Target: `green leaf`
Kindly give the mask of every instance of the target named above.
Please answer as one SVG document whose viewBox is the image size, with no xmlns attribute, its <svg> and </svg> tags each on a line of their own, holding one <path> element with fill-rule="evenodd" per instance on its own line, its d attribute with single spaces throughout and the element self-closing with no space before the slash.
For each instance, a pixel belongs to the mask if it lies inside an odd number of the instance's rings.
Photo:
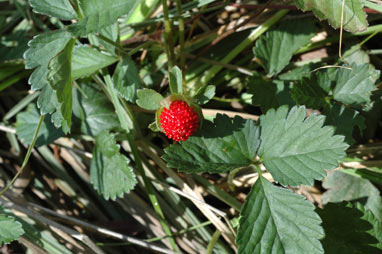
<svg viewBox="0 0 382 254">
<path fill-rule="evenodd" d="M 221 173 L 241 167 L 248 166 L 254 160 L 259 143 L 259 129 L 252 120 L 245 120 L 239 117 L 231 119 L 227 116 L 218 114 L 214 120 L 213 124 L 207 121 L 203 123 L 203 128 L 198 135 L 192 136 L 186 141 L 171 145 L 165 149 L 165 154 L 163 158 L 168 164 L 169 167 L 173 167 L 185 172 L 193 173 L 202 172 Z"/>
<path fill-rule="evenodd" d="M 151 89 L 141 89 L 143 90 L 138 90 L 137 95 L 138 95 L 138 99 L 136 102 L 140 107 L 149 110 L 155 110 L 159 109 L 161 105 L 160 104 L 161 101 L 164 100 L 163 96 L 157 92 Z"/>
<path fill-rule="evenodd" d="M 359 44 L 355 44 L 343 53 L 346 63 L 352 64 L 356 64 L 360 65 L 361 64 L 370 63 L 370 58 L 367 52 L 362 50 L 360 45 Z"/>
<path fill-rule="evenodd" d="M 278 78 L 281 80 L 293 80 L 299 81 L 304 77 L 308 77 L 311 75 L 311 71 L 319 67 L 319 64 L 317 63 L 309 63 L 295 68 L 284 73 L 279 75 Z"/>
<path fill-rule="evenodd" d="M 273 253 L 284 254 L 288 253 L 299 254 L 313 254 L 324 253 L 319 239 L 324 238 L 324 232 L 321 226 L 321 219 L 314 211 L 315 207 L 303 197 L 288 190 L 275 186 L 264 178 L 260 176 L 251 190 L 242 209 L 236 241 L 238 245 L 238 254 L 268 253 Z"/>
<path fill-rule="evenodd" d="M 137 98 L 137 90 L 143 87 L 142 86 L 139 74 L 135 64 L 129 56 L 125 56 L 118 64 L 116 68 L 115 72 L 113 76 L 114 86 L 118 93 L 129 102 L 134 102 Z"/>
<path fill-rule="evenodd" d="M 174 66 L 169 73 L 169 82 L 170 90 L 172 94 L 183 94 L 183 88 L 182 71 L 176 66 Z"/>
<path fill-rule="evenodd" d="M 329 23 L 335 28 L 339 28 L 341 24 L 342 6 L 343 0 L 296 0 L 296 6 L 304 11 L 312 11 L 320 20 L 327 19 Z M 366 13 L 364 12 L 361 0 L 345 0 L 345 6 L 344 10 L 343 21 L 344 29 L 353 33 L 360 32 L 366 30 L 368 25 L 366 17 Z"/>
<path fill-rule="evenodd" d="M 26 111 L 17 114 L 16 119 L 16 132 L 19 139 L 23 141 L 23 143 L 27 144 L 31 144 L 33 139 L 34 133 L 37 128 L 40 119 L 40 115 L 35 105 L 33 104 L 29 104 Z M 64 136 L 63 132 L 59 129 L 55 128 L 51 122 L 50 116 L 48 114 L 44 120 L 37 137 L 36 146 L 37 147 L 50 144 L 58 138 Z"/>
<path fill-rule="evenodd" d="M 197 104 L 202 105 L 208 103 L 215 95 L 216 87 L 212 85 L 207 85 L 209 86 L 204 86 L 200 92 L 195 96 L 194 97 L 195 100 Z"/>
<path fill-rule="evenodd" d="M 60 103 L 59 105 L 57 98 L 56 93 L 47 83 L 43 89 L 42 89 L 39 97 L 37 103 L 38 108 L 40 108 L 40 114 L 50 114 L 56 111 L 56 110 L 60 112 Z M 63 119 L 62 117 L 55 125 L 57 126 L 55 127 L 59 127 L 61 126 L 61 122 Z"/>
<path fill-rule="evenodd" d="M 381 250 L 382 250 L 382 221 L 378 220 L 370 210 L 365 209 L 365 208 L 361 203 L 357 202 L 356 202 L 354 206 L 359 210 L 363 212 L 364 213 L 364 217 L 363 215 L 362 219 L 367 221 L 372 224 L 373 228 L 368 231 L 367 232 L 378 240 L 378 243 L 374 244 L 372 244 L 370 245 L 376 247 Z"/>
<path fill-rule="evenodd" d="M 287 105 L 291 106 L 296 105 L 290 95 L 290 89 L 288 83 L 283 81 L 276 80 L 270 81 L 266 81 L 260 78 L 256 78 L 251 80 L 248 84 L 249 88 L 248 92 L 252 95 L 252 104 L 260 107 L 263 113 L 267 112 L 271 108 L 276 108 L 282 105 Z"/>
<path fill-rule="evenodd" d="M 356 111 L 350 108 L 348 108 L 343 105 L 338 104 L 334 104 L 329 106 L 324 107 L 323 114 L 326 115 L 326 119 L 325 124 L 329 125 L 333 125 L 335 128 L 335 134 L 340 134 L 345 136 L 345 142 L 351 145 L 355 143 L 355 141 L 353 138 L 353 131 L 355 127 L 358 127 L 361 132 L 366 128 L 365 122 L 365 118 Z"/>
<path fill-rule="evenodd" d="M 118 60 L 117 57 L 104 54 L 97 50 L 88 46 L 79 46 L 74 48 L 72 59 L 72 76 L 73 80 L 91 75 L 99 70 L 112 64 Z"/>
<path fill-rule="evenodd" d="M 311 38 L 314 36 L 315 28 L 314 24 L 311 20 L 286 21 L 282 23 L 279 28 L 268 32 L 259 39 L 256 43 L 256 45 L 253 49 L 254 55 L 259 59 L 260 59 L 264 67 L 270 76 L 274 76 L 284 69 L 291 59 L 294 53 L 300 48 L 311 42 Z"/>
<path fill-rule="evenodd" d="M 36 36 L 28 43 L 29 49 L 23 54 L 26 61 L 25 68 L 30 69 L 36 68 L 29 78 L 29 83 L 31 86 L 32 90 L 38 90 L 43 89 L 38 100 L 38 106 L 40 109 L 41 114 L 50 114 L 57 110 L 60 106 L 57 100 L 55 93 L 47 83 L 48 67 L 49 61 L 63 50 L 69 41 L 71 37 L 70 33 L 60 30 L 41 34 Z"/>
<path fill-rule="evenodd" d="M 333 169 L 338 165 L 338 161 L 345 156 L 345 151 L 348 146 L 343 140 L 343 136 L 334 135 L 334 128 L 327 126 L 322 127 L 326 117 L 319 115 L 312 115 L 306 119 L 306 109 L 302 106 L 294 106 L 288 114 L 288 107 L 282 106 L 276 110 L 271 109 L 264 115 L 260 116 L 261 136 L 261 145 L 258 153 L 267 170 L 271 173 L 274 179 L 281 184 L 295 186 L 302 184 L 311 186 L 315 179 L 320 181 L 326 174 L 326 170 Z"/>
<path fill-rule="evenodd" d="M 7 244 L 14 240 L 17 240 L 23 233 L 24 235 L 24 231 L 20 223 L 14 220 L 14 218 L 6 215 L 0 214 L 0 245 Z"/>
<path fill-rule="evenodd" d="M 78 19 L 77 15 L 75 11 L 68 0 L 30 0 L 29 3 L 35 13 L 43 14 L 58 18 L 59 19 L 65 20 L 69 20 Z"/>
<path fill-rule="evenodd" d="M 332 171 L 334 172 L 329 172 L 323 183 L 323 187 L 328 190 L 325 192 L 322 198 L 323 204 L 331 202 L 352 201 L 359 200 L 363 199 L 365 204 L 365 208 L 371 210 L 378 220 L 382 221 L 382 201 L 379 190 L 368 180 L 355 176 L 344 173 L 340 171 Z"/>
<path fill-rule="evenodd" d="M 117 117 L 113 106 L 110 101 L 102 91 L 98 89 L 95 84 L 91 84 L 81 83 L 80 87 L 84 94 L 81 93 L 76 89 L 73 90 L 73 116 L 81 120 L 80 127 L 81 132 L 87 135 L 93 136 L 97 136 L 103 130 L 115 130 L 119 128 L 119 121 Z"/>
<path fill-rule="evenodd" d="M 125 108 L 120 100 L 116 91 L 114 88 L 114 84 L 109 74 L 104 77 L 107 86 L 106 88 L 111 98 L 111 101 L 114 107 L 120 123 L 120 125 L 128 134 L 132 131 L 134 131 L 134 124 L 129 112 Z"/>
<path fill-rule="evenodd" d="M 371 69 L 369 64 L 356 65 L 351 65 L 352 70 L 342 68 L 338 70 L 337 83 L 333 92 L 334 99 L 340 102 L 347 104 L 356 104 L 354 105 L 370 102 L 370 97 L 371 93 L 375 88 L 375 81 L 374 76 L 379 76 L 379 71 Z"/>
<path fill-rule="evenodd" d="M 292 98 L 298 103 L 296 104 L 304 105 L 309 108 L 313 108 L 318 109 L 322 108 L 326 103 L 325 98 L 328 95 L 326 91 L 323 90 L 320 86 L 318 82 L 318 80 L 314 75 L 313 78 L 307 79 L 309 78 L 303 78 L 301 82 L 297 82 L 293 87 L 291 94 Z"/>
<path fill-rule="evenodd" d="M 69 26 L 67 30 L 75 36 L 84 36 L 88 34 L 98 32 L 102 29 L 115 23 L 119 17 L 134 11 L 133 7 L 137 4 L 137 0 L 79 0 L 79 4 L 83 12 L 84 16 L 81 20 L 76 23 Z"/>
<path fill-rule="evenodd" d="M 119 152 L 119 147 L 116 143 L 114 135 L 106 131 L 102 131 L 96 138 L 96 145 L 93 151 L 93 157 L 91 161 L 91 167 L 90 172 L 91 182 L 96 190 L 107 200 L 110 198 L 115 201 L 116 197 L 123 198 L 124 193 L 128 193 L 133 189 L 137 182 L 133 170 L 129 164 L 130 160 Z"/>
<path fill-rule="evenodd" d="M 63 129 L 64 133 L 69 133 L 71 128 L 72 106 L 72 79 L 71 74 L 72 70 L 71 66 L 72 60 L 72 52 L 76 39 L 71 39 L 66 46 L 62 52 L 61 52 L 50 61 L 48 67 L 48 74 L 47 79 L 49 84 L 56 93 L 58 102 L 61 104 L 61 113 L 64 119 L 61 124 Z"/>
<path fill-rule="evenodd" d="M 328 203 L 323 210 L 317 208 L 317 212 L 320 216 L 323 222 L 322 225 L 325 231 L 326 237 L 321 241 L 326 254 L 362 254 L 364 253 L 373 254 L 382 253 L 377 248 L 372 246 L 377 243 L 377 239 L 367 232 L 372 229 L 372 225 L 367 221 L 362 219 L 363 213 L 357 209 L 349 206 L 344 202 L 340 203 Z"/>
<path fill-rule="evenodd" d="M 117 44 L 119 43 L 119 25 L 118 23 L 114 23 L 114 24 L 105 28 L 101 29 L 102 30 L 98 33 L 99 35 L 93 34 L 90 34 L 87 36 L 91 45 L 94 47 L 104 48 L 107 52 L 113 55 L 118 56 L 115 52 L 115 45 L 100 38 L 100 34 L 101 35 L 113 42 Z"/>
</svg>

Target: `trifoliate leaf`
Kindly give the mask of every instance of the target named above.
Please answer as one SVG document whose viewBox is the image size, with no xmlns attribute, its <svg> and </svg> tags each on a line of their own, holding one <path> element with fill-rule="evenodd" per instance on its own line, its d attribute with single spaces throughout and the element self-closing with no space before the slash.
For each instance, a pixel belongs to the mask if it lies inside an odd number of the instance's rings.
<svg viewBox="0 0 382 254">
<path fill-rule="evenodd" d="M 239 247 L 238 254 L 268 253 L 289 254 L 315 254 L 324 253 L 322 246 L 319 240 L 324 237 L 324 232 L 321 226 L 321 219 L 314 211 L 315 207 L 303 197 L 288 190 L 275 186 L 264 178 L 260 176 L 250 192 L 242 209 L 236 241 Z"/>
<path fill-rule="evenodd" d="M 362 219 L 363 213 L 359 210 L 348 205 L 344 202 L 340 203 L 328 203 L 323 210 L 317 208 L 317 212 L 320 216 L 323 222 L 322 225 L 325 231 L 325 238 L 321 241 L 326 254 L 379 254 L 382 252 L 377 248 L 372 246 L 378 243 L 377 239 L 367 232 L 373 229 L 373 227 L 368 221 Z"/>
<path fill-rule="evenodd" d="M 339 28 L 341 24 L 342 8 L 343 0 L 296 0 L 296 6 L 304 11 L 312 11 L 320 20 L 324 19 L 328 19 L 329 24 L 330 24 L 335 28 Z M 366 17 L 366 14 L 363 10 L 363 6 L 361 0 L 346 0 L 345 5 L 343 19 L 343 24 L 345 29 L 353 33 L 360 32 L 366 30 L 368 25 Z"/>
<path fill-rule="evenodd" d="M 71 4 L 69 0 L 30 0 L 29 3 L 31 7 L 32 7 L 34 12 L 47 15 L 58 18 L 59 19 L 66 20 L 70 20 L 77 19 L 77 15 Z"/>
<path fill-rule="evenodd" d="M 129 160 L 125 155 L 120 154 L 118 145 L 116 144 L 115 137 L 107 131 L 103 131 L 96 137 L 96 145 L 93 151 L 93 157 L 91 161 L 91 165 L 90 172 L 91 182 L 96 190 L 107 200 L 110 198 L 115 201 L 116 197 L 122 198 L 125 193 L 129 193 L 133 189 L 137 182 L 133 170 L 129 164 Z"/>
<path fill-rule="evenodd" d="M 349 144 L 354 144 L 355 142 L 353 135 L 353 131 L 355 127 L 358 127 L 361 132 L 365 129 L 366 125 L 365 124 L 365 118 L 356 111 L 350 108 L 345 107 L 344 105 L 336 104 L 332 104 L 332 105 L 324 107 L 323 114 L 326 115 L 326 119 L 325 124 L 329 125 L 333 125 L 335 128 L 335 134 L 340 134 L 345 136 L 345 142 Z"/>
<path fill-rule="evenodd" d="M 33 104 L 29 104 L 26 111 L 17 114 L 16 119 L 16 132 L 20 140 L 21 140 L 26 144 L 31 144 L 33 139 L 34 133 L 37 128 L 40 119 L 40 115 L 35 105 Z M 50 144 L 55 140 L 65 134 L 59 129 L 55 128 L 51 121 L 51 116 L 47 115 L 44 120 L 37 137 L 36 146 L 37 147 Z"/>
<path fill-rule="evenodd" d="M 363 178 L 347 174 L 340 171 L 332 171 L 334 172 L 329 172 L 323 183 L 323 187 L 328 190 L 324 194 L 322 200 L 324 204 L 331 202 L 352 201 L 359 200 L 363 200 L 365 204 L 365 208 L 371 210 L 376 217 L 382 222 L 382 201 L 379 190 L 368 180 Z"/>
<path fill-rule="evenodd" d="M 14 218 L 6 215 L 0 214 L 0 245 L 7 244 L 14 240 L 17 240 L 23 233 L 24 235 L 24 231 L 20 223 L 14 220 Z"/>
<path fill-rule="evenodd" d="M 84 16 L 81 20 L 76 23 L 69 26 L 68 31 L 72 33 L 73 36 L 84 36 L 90 33 L 94 33 L 99 31 L 104 28 L 111 25 L 116 22 L 118 18 L 124 15 L 134 11 L 134 7 L 138 5 L 141 1 L 131 0 L 80 0 L 79 3 L 83 12 Z"/>
<path fill-rule="evenodd" d="M 138 70 L 134 62 L 130 57 L 126 56 L 118 63 L 115 72 L 113 76 L 114 86 L 120 95 L 128 101 L 134 103 L 137 98 L 137 90 L 142 88 L 140 77 L 138 73 Z"/>
<path fill-rule="evenodd" d="M 61 114 L 64 119 L 61 123 L 64 133 L 70 132 L 71 125 L 72 111 L 72 79 L 71 75 L 72 69 L 71 67 L 72 63 L 72 53 L 75 41 L 75 39 L 71 39 L 63 50 L 58 55 L 51 59 L 48 65 L 48 73 L 47 80 L 52 89 L 56 91 L 57 100 L 61 104 L 60 109 Z"/>
<path fill-rule="evenodd" d="M 311 40 L 314 35 L 315 29 L 314 23 L 310 20 L 298 20 L 293 21 L 287 21 L 282 23 L 279 28 L 269 31 L 258 40 L 253 50 L 255 56 L 260 59 L 264 67 L 271 77 L 272 76 L 278 74 L 289 62 L 296 51 L 303 46 L 307 45 Z"/>
<path fill-rule="evenodd" d="M 306 119 L 306 109 L 302 106 L 294 106 L 288 114 L 288 107 L 282 106 L 276 110 L 272 109 L 260 117 L 261 135 L 261 145 L 258 153 L 267 170 L 271 173 L 274 179 L 281 184 L 295 186 L 302 184 L 311 186 L 315 179 L 320 181 L 326 174 L 326 170 L 334 168 L 338 165 L 338 161 L 345 156 L 345 151 L 348 146 L 343 140 L 343 136 L 334 135 L 334 128 L 328 126 L 322 127 L 326 117 L 319 115 L 312 115 Z"/>
<path fill-rule="evenodd" d="M 218 114 L 214 120 L 214 123 L 204 122 L 203 127 L 199 134 L 191 137 L 186 141 L 171 145 L 165 149 L 165 154 L 163 158 L 168 164 L 169 167 L 173 167 L 185 172 L 195 173 L 200 172 L 214 172 L 219 173 L 228 171 L 237 168 L 247 166 L 254 160 L 259 143 L 259 129 L 252 120 L 245 120 L 239 117 L 232 119 L 225 115 Z"/>
<path fill-rule="evenodd" d="M 375 76 L 379 76 L 380 72 L 374 69 L 370 68 L 369 64 L 356 65 L 351 65 L 352 70 L 342 68 L 338 70 L 337 83 L 334 89 L 333 94 L 334 99 L 340 102 L 347 104 L 352 104 L 356 105 L 365 103 L 370 102 L 371 93 L 375 88 Z"/>
<path fill-rule="evenodd" d="M 80 46 L 74 48 L 72 59 L 72 76 L 74 80 L 79 78 L 88 76 L 98 71 L 99 70 L 112 64 L 118 60 L 117 57 L 108 55 L 101 52 L 94 48 L 87 46 Z"/>
</svg>

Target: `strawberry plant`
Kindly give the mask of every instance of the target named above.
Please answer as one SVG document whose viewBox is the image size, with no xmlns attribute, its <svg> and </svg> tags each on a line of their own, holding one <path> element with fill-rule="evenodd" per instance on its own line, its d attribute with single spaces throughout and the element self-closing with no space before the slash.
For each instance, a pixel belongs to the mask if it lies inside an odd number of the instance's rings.
<svg viewBox="0 0 382 254">
<path fill-rule="evenodd" d="M 0 128 L 0 244 L 4 253 L 172 253 L 243 254 L 266 253 L 295 254 L 382 253 L 382 197 L 381 130 L 382 110 L 381 75 L 382 2 L 375 0 L 218 1 L 214 0 L 171 1 L 159 0 L 17 0 L 0 2 L 0 110 L 2 117 Z"/>
</svg>

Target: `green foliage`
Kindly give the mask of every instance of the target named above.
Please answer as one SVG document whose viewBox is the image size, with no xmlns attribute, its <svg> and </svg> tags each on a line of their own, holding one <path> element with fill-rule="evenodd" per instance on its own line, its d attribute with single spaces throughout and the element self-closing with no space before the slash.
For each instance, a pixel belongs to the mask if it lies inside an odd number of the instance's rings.
<svg viewBox="0 0 382 254">
<path fill-rule="evenodd" d="M 34 104 L 29 104 L 27 110 L 18 114 L 17 115 L 16 128 L 16 132 L 20 140 L 21 140 L 28 145 L 32 143 L 33 136 L 36 129 L 40 120 L 40 115 Z M 36 146 L 37 147 L 44 145 L 48 145 L 58 138 L 64 135 L 62 131 L 54 127 L 54 126 L 51 122 L 50 116 L 46 116 L 42 125 L 39 133 L 37 137 Z"/>
<path fill-rule="evenodd" d="M 374 246 L 381 250 L 382 250 L 382 220 L 378 220 L 370 210 L 365 209 L 365 207 L 360 203 L 358 202 L 353 205 L 353 206 L 364 213 L 364 217 L 363 215 L 362 219 L 368 221 L 371 225 L 372 223 L 373 228 L 368 231 L 367 232 L 378 240 L 378 243 L 374 244 L 371 244 L 371 246 Z"/>
<path fill-rule="evenodd" d="M 47 15 L 58 18 L 64 20 L 70 20 L 77 19 L 77 15 L 71 4 L 69 0 L 30 0 L 29 3 L 31 7 L 32 7 L 34 12 Z"/>
<path fill-rule="evenodd" d="M 215 95 L 216 89 L 216 87 L 212 85 L 209 85 L 204 87 L 194 96 L 194 100 L 195 98 L 197 104 L 201 105 L 205 104 L 211 100 Z"/>
<path fill-rule="evenodd" d="M 60 104 L 61 114 L 63 118 L 61 125 L 64 133 L 69 133 L 71 128 L 72 108 L 72 76 L 71 78 L 72 53 L 75 41 L 74 39 L 71 39 L 66 46 L 63 51 L 58 54 L 58 55 L 51 59 L 48 65 L 48 73 L 47 80 L 52 89 L 56 91 L 57 99 Z"/>
<path fill-rule="evenodd" d="M 261 145 L 258 153 L 267 170 L 270 172 L 276 181 L 283 185 L 297 186 L 301 184 L 308 185 L 312 185 L 315 179 L 320 181 L 325 175 L 327 170 L 334 168 L 338 165 L 338 160 L 344 157 L 347 146 L 343 141 L 343 136 L 334 135 L 333 127 L 323 126 L 325 118 L 319 115 L 312 115 L 306 119 L 306 112 L 305 107 L 294 107 L 288 112 L 288 107 L 283 106 L 276 110 L 271 109 L 264 115 L 260 116 L 261 136 Z"/>
<path fill-rule="evenodd" d="M 151 89 L 141 89 L 143 90 L 138 90 L 137 95 L 138 95 L 138 99 L 136 102 L 139 107 L 149 110 L 155 110 L 159 109 L 161 105 L 160 104 L 162 100 L 164 100 L 163 96 L 155 91 Z"/>
<path fill-rule="evenodd" d="M 382 202 L 379 190 L 368 180 L 360 177 L 347 174 L 340 171 L 334 171 L 330 172 L 323 183 L 324 188 L 328 189 L 324 194 L 322 199 L 324 204 L 331 202 L 352 201 L 363 201 L 365 205 L 365 208 L 371 210 L 375 216 L 378 220 L 382 221 Z"/>
<path fill-rule="evenodd" d="M 84 36 L 88 34 L 97 32 L 106 27 L 111 25 L 117 21 L 117 19 L 123 15 L 130 13 L 134 11 L 134 7 L 141 1 L 129 0 L 78 0 L 84 15 L 84 17 L 77 22 L 68 27 L 68 31 L 72 33 L 73 36 Z"/>
<path fill-rule="evenodd" d="M 74 89 L 73 96 L 73 112 L 74 118 L 80 120 L 80 132 L 92 136 L 98 136 L 102 130 L 116 130 L 120 128 L 119 122 L 114 110 L 113 106 L 104 93 L 95 87 L 95 84 L 82 83 L 80 87 L 83 92 L 83 94 L 76 89 Z"/>
<path fill-rule="evenodd" d="M 245 120 L 239 117 L 231 119 L 227 116 L 218 114 L 214 120 L 214 123 L 204 122 L 203 127 L 199 134 L 191 137 L 186 141 L 171 145 L 165 149 L 165 154 L 162 158 L 167 162 L 169 167 L 173 167 L 185 172 L 194 173 L 201 172 L 222 173 L 236 168 L 248 166 L 255 158 L 257 149 L 259 145 L 259 128 L 254 124 L 252 120 Z"/>
<path fill-rule="evenodd" d="M 297 7 L 304 11 L 308 11 L 311 10 L 320 20 L 327 19 L 329 23 L 335 28 L 339 28 L 341 23 L 341 19 L 342 7 L 343 0 L 296 0 Z M 353 33 L 363 31 L 367 28 L 368 24 L 366 18 L 366 14 L 363 10 L 362 0 L 345 0 L 345 4 L 343 20 L 343 24 L 345 29 Z"/>
<path fill-rule="evenodd" d="M 268 32 L 257 41 L 253 51 L 256 57 L 260 59 L 264 67 L 269 74 L 269 76 L 277 75 L 289 62 L 296 51 L 309 43 L 314 35 L 315 28 L 314 23 L 310 20 L 299 20 L 295 21 L 288 21 L 281 24 L 279 28 Z"/>
<path fill-rule="evenodd" d="M 320 216 L 323 222 L 322 225 L 325 231 L 325 237 L 322 242 L 326 254 L 359 254 L 363 253 L 378 254 L 382 252 L 372 245 L 377 244 L 377 239 L 367 232 L 374 227 L 366 220 L 362 219 L 363 213 L 359 210 L 350 206 L 347 206 L 345 202 L 340 203 L 328 203 L 323 210 L 317 208 L 317 212 Z"/>
<path fill-rule="evenodd" d="M 354 128 L 358 127 L 359 130 L 362 131 L 366 128 L 365 122 L 365 118 L 357 111 L 353 109 L 345 107 L 344 105 L 336 104 L 332 104 L 324 107 L 323 113 L 326 117 L 325 125 L 326 124 L 335 126 L 335 134 L 340 134 L 345 136 L 345 142 L 349 144 L 354 144 L 355 142 L 352 136 Z"/>
<path fill-rule="evenodd" d="M 69 33 L 65 31 L 60 30 L 41 34 L 36 36 L 28 43 L 29 49 L 24 54 L 25 62 L 26 60 L 25 68 L 30 69 L 36 68 L 29 78 L 29 83 L 33 90 L 38 90 L 43 89 L 38 100 L 38 106 L 40 109 L 41 114 L 53 113 L 58 108 L 60 108 L 55 92 L 48 84 L 46 79 L 49 71 L 48 68 L 49 61 L 63 50 L 71 38 Z"/>
<path fill-rule="evenodd" d="M 108 55 L 88 46 L 79 46 L 74 49 L 73 53 L 72 62 L 72 76 L 74 80 L 79 78 L 88 76 L 94 73 L 103 68 L 112 64 L 118 60 L 117 57 Z"/>
<path fill-rule="evenodd" d="M 337 79 L 337 83 L 333 91 L 333 95 L 334 99 L 340 102 L 347 104 L 362 104 L 370 102 L 370 97 L 371 93 L 375 88 L 375 76 L 379 76 L 380 72 L 374 69 L 371 69 L 369 64 L 356 65 L 351 65 L 352 70 L 342 68 L 338 70 Z"/>
<path fill-rule="evenodd" d="M 169 84 L 171 93 L 176 94 L 183 94 L 183 84 L 182 71 L 176 66 L 174 66 L 169 73 Z"/>
<path fill-rule="evenodd" d="M 7 89 L 2 95 L 0 111 L 4 115 L 0 130 L 8 133 L 2 136 L 1 157 L 6 165 L 17 165 L 20 159 L 14 156 L 23 153 L 22 145 L 30 144 L 42 114 L 46 115 L 36 142 L 36 151 L 30 146 L 23 164 L 22 170 L 31 156 L 37 176 L 28 184 L 34 195 L 7 196 L 7 205 L 15 201 L 14 210 L 29 209 L 28 216 L 14 220 L 7 211 L 0 215 L 0 245 L 16 239 L 25 231 L 24 240 L 42 253 L 68 253 L 76 251 L 131 253 L 135 248 L 97 239 L 105 245 L 99 248 L 83 231 L 78 247 L 66 248 L 64 240 L 50 229 L 45 216 L 56 216 L 46 210 L 38 216 L 33 216 L 32 204 L 21 207 L 33 198 L 33 203 L 57 207 L 86 219 L 117 221 L 130 216 L 149 227 L 147 233 L 160 238 L 161 245 L 148 245 L 144 248 L 163 248 L 163 254 L 171 252 L 229 254 L 238 249 L 238 254 L 269 253 L 287 254 L 324 253 L 382 253 L 382 230 L 381 168 L 345 169 L 329 173 L 322 186 L 327 189 L 322 200 L 326 208 L 314 210 L 315 205 L 287 188 L 315 184 L 326 175 L 326 171 L 337 167 L 349 144 L 377 138 L 381 123 L 382 101 L 379 78 L 381 64 L 376 39 L 381 29 L 377 15 L 371 19 L 373 25 L 364 32 L 368 25 L 363 7 L 379 9 L 368 0 L 297 0 L 290 3 L 305 11 L 312 10 L 319 19 L 327 19 L 334 28 L 340 27 L 342 6 L 344 1 L 344 28 L 356 34 L 344 33 L 341 40 L 343 58 L 337 58 L 339 32 L 299 11 L 289 12 L 289 7 L 278 11 L 267 8 L 258 13 L 255 29 L 235 29 L 253 22 L 249 6 L 226 13 L 227 2 L 211 0 L 175 1 L 145 0 L 21 0 L 0 2 L 0 91 Z M 201 118 L 198 131 L 186 141 L 170 143 L 163 133 L 153 133 L 145 127 L 155 119 L 149 129 L 160 132 L 158 109 L 168 104 L 168 95 L 173 99 L 182 98 L 196 107 Z M 213 213 L 190 198 L 197 206 L 190 206 L 186 197 L 201 197 L 193 180 L 197 180 L 206 203 L 214 196 L 219 199 L 218 208 L 235 209 L 231 215 L 238 228 L 235 247 L 234 232 Z M 258 170 L 258 177 L 242 207 L 238 199 L 235 177 L 253 177 L 253 168 Z M 378 144 L 365 147 L 355 146 L 349 149 L 349 157 L 363 164 L 363 159 L 353 158 L 367 154 L 377 163 L 379 159 Z M 248 118 L 260 116 L 258 121 L 210 113 L 221 110 Z M 166 188 L 165 182 L 178 187 L 187 194 L 184 198 Z M 0 171 L 5 184 L 12 175 L 9 166 Z M 260 167 L 270 173 L 274 183 L 261 176 Z M 52 142 L 65 134 L 69 134 L 60 141 L 60 153 Z M 23 79 L 30 74 L 29 83 L 36 94 L 31 94 Z M 168 166 L 193 175 L 176 175 Z M 125 199 L 117 203 L 103 200 L 122 198 L 126 193 Z M 214 173 L 207 179 L 195 173 Z M 207 111 L 195 106 L 207 104 Z M 252 44 L 255 60 L 248 50 Z M 227 193 L 227 185 L 234 195 Z M 209 231 L 216 228 L 215 235 Z"/>
<path fill-rule="evenodd" d="M 24 231 L 20 223 L 14 220 L 14 218 L 6 215 L 0 214 L 0 245 L 7 244 L 14 240 L 18 240 L 16 239 L 23 234 L 24 234 Z"/>
<path fill-rule="evenodd" d="M 113 76 L 114 87 L 123 98 L 130 102 L 134 102 L 137 98 L 137 90 L 142 88 L 141 81 L 135 64 L 130 57 L 126 56 L 118 63 L 115 72 Z"/>
<path fill-rule="evenodd" d="M 267 112 L 270 108 L 277 108 L 282 105 L 287 105 L 291 106 L 296 105 L 292 98 L 290 94 L 290 90 L 288 82 L 286 81 L 275 80 L 271 81 L 266 81 L 262 79 L 257 79 L 255 78 L 248 83 L 249 88 L 248 92 L 253 95 L 252 98 L 252 104 L 260 107 L 263 113 Z"/>
<path fill-rule="evenodd" d="M 324 106 L 326 102 L 325 98 L 328 94 L 320 87 L 319 80 L 314 75 L 313 78 L 303 78 L 301 82 L 296 83 L 293 87 L 291 94 L 292 98 L 300 105 L 304 105 L 309 108 L 319 109 Z"/>
<path fill-rule="evenodd" d="M 129 193 L 133 189 L 137 182 L 133 170 L 129 164 L 130 160 L 119 152 L 119 147 L 116 143 L 114 135 L 106 131 L 103 131 L 97 136 L 96 145 L 93 151 L 93 159 L 92 157 L 90 172 L 91 182 L 96 190 L 107 200 L 110 198 L 115 201 L 116 197 L 122 198 L 125 193 Z"/>
<path fill-rule="evenodd" d="M 277 187 L 272 184 L 264 178 L 260 176 L 247 198 L 241 212 L 240 224 L 236 240 L 239 246 L 238 254 L 267 253 L 288 253 L 303 254 L 310 253 L 314 254 L 319 253 L 324 253 L 319 239 L 324 238 L 324 232 L 321 226 L 321 220 L 318 215 L 314 212 L 314 206 L 303 197 L 283 188 Z"/>
</svg>

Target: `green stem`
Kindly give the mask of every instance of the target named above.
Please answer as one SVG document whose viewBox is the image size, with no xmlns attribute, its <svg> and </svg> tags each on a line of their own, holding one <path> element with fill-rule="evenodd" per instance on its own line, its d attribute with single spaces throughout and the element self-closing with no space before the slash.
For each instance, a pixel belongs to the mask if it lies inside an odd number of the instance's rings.
<svg viewBox="0 0 382 254">
<path fill-rule="evenodd" d="M 165 40 L 165 46 L 166 52 L 168 59 L 168 66 L 170 70 L 174 65 L 175 61 L 174 50 L 174 46 L 172 34 L 172 27 L 171 22 L 169 18 L 168 8 L 167 4 L 167 0 L 162 0 L 163 12 L 164 16 L 165 34 L 164 38 Z"/>
<path fill-rule="evenodd" d="M 206 254 L 212 254 L 213 252 L 214 247 L 217 241 L 221 235 L 221 232 L 218 230 L 216 230 L 212 237 L 211 241 L 210 242 L 207 247 Z"/>
<path fill-rule="evenodd" d="M 29 147 L 21 167 L 19 171 L 16 174 L 10 183 L 0 192 L 0 196 L 2 196 L 14 183 L 21 174 L 26 166 L 28 162 L 33 149 L 35 144 L 37 140 L 37 137 L 43 122 L 45 118 L 45 115 L 41 115 L 40 118 L 37 128 L 35 131 L 32 142 Z"/>
<path fill-rule="evenodd" d="M 178 20 L 179 26 L 179 34 L 180 52 L 180 67 L 183 71 L 183 69 L 185 65 L 185 56 L 181 54 L 184 52 L 185 44 L 185 33 L 184 20 L 182 16 L 182 5 L 181 0 L 176 0 L 177 11 L 179 16 Z"/>
<path fill-rule="evenodd" d="M 263 176 L 262 175 L 262 172 L 259 166 L 255 164 L 251 164 L 250 166 L 256 171 L 254 172 L 257 172 L 259 177 Z"/>
</svg>

